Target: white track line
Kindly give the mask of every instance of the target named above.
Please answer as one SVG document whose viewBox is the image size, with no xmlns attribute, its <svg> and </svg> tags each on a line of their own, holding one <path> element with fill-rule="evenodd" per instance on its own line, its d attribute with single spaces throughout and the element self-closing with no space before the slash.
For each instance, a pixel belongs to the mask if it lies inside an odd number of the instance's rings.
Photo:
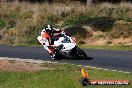
<svg viewBox="0 0 132 88">
<path fill-rule="evenodd" d="M 131 73 L 129 72 L 123 72 L 126 73 Z"/>
<path fill-rule="evenodd" d="M 10 60 L 23 61 L 29 62 L 42 63 L 52 63 L 65 64 L 69 64 L 67 63 L 60 63 L 56 61 L 55 62 L 51 61 L 46 61 L 40 60 L 28 59 L 14 58 L 4 57 L 0 57 L 0 60 Z M 132 72 L 123 71 L 113 70 L 102 68 L 101 68 L 90 66 L 77 65 L 77 66 L 82 67 L 90 68 L 95 69 L 107 71 L 111 71 L 116 72 L 125 73 L 129 74 L 127 73 L 131 73 Z M 74 65 L 76 64 L 72 64 L 70 65 Z"/>
<path fill-rule="evenodd" d="M 113 71 L 118 71 L 116 70 L 110 70 Z"/>
<path fill-rule="evenodd" d="M 91 67 L 89 66 L 83 66 L 86 67 Z"/>
<path fill-rule="evenodd" d="M 101 68 L 90 66 L 83 66 L 83 67 L 95 69 L 107 71 L 111 71 L 116 72 L 125 73 L 129 74 L 127 73 L 131 73 L 132 72 L 123 71 L 113 70 L 109 69 Z M 76 66 L 80 66 L 82 65 L 78 65 Z"/>
<path fill-rule="evenodd" d="M 80 66 L 80 67 L 84 65 L 78 65 L 76 66 Z"/>
<path fill-rule="evenodd" d="M 96 68 L 99 70 L 104 69 L 102 68 Z"/>
<path fill-rule="evenodd" d="M 102 70 L 108 71 L 110 69 L 104 69 Z"/>
</svg>

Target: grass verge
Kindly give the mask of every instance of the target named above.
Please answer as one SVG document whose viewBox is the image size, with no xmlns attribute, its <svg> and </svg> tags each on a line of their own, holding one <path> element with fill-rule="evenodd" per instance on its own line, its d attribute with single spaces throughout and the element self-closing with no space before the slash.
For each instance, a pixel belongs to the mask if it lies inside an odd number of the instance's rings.
<svg viewBox="0 0 132 88">
<path fill-rule="evenodd" d="M 63 64 L 59 65 L 61 64 L 44 64 L 40 66 L 45 66 L 47 65 L 48 67 L 52 66 L 56 69 L 50 70 L 44 70 L 32 72 L 23 72 L 1 71 L 0 74 L 0 88 L 84 88 L 80 85 L 79 80 L 81 77 L 81 72 L 80 72 L 82 67 L 79 67 L 75 65 Z M 117 79 L 132 80 L 132 73 L 126 74 L 127 73 L 123 73 L 108 71 L 100 70 L 88 68 L 85 69 L 88 71 L 91 80 L 92 79 Z M 132 88 L 132 86 L 130 85 L 126 86 L 112 86 L 112 88 Z M 111 86 L 96 86 L 96 88 L 111 88 Z M 95 86 L 88 86 L 85 88 L 95 88 Z"/>
<path fill-rule="evenodd" d="M 82 45 L 79 47 L 83 48 L 96 49 L 102 49 L 115 50 L 132 50 L 132 46 L 126 46 L 128 45 L 120 46 L 106 46 L 108 45 L 104 46 L 99 46 L 98 45 L 96 46 L 86 45 Z"/>
<path fill-rule="evenodd" d="M 106 46 L 108 45 L 104 46 L 100 46 L 96 45 L 95 46 L 89 45 L 77 45 L 81 48 L 92 49 L 101 49 L 114 50 L 132 50 L 132 46 L 126 46 L 128 45 L 124 46 L 126 45 L 122 46 Z M 19 46 L 32 47 L 42 47 L 42 45 L 35 45 L 23 44 L 19 44 L 17 45 L 2 45 L 5 46 Z"/>
</svg>

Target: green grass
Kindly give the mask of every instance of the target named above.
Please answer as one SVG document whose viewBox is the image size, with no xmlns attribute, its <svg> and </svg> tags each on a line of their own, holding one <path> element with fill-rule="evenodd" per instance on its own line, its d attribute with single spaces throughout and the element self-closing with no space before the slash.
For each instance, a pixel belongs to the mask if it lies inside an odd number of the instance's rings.
<svg viewBox="0 0 132 88">
<path fill-rule="evenodd" d="M 81 48 L 92 49 L 100 49 L 113 50 L 132 50 L 132 46 L 126 46 L 128 45 L 124 46 L 126 45 L 122 46 L 118 45 L 119 46 L 111 46 L 105 45 L 107 46 L 102 46 L 94 45 L 96 46 L 88 45 L 77 45 Z M 32 47 L 42 47 L 42 45 L 35 45 L 23 44 L 20 44 L 14 46 L 18 46 Z M 13 46 L 15 45 L 3 45 L 6 46 Z"/>
<path fill-rule="evenodd" d="M 80 45 L 81 48 L 85 48 L 94 49 L 102 49 L 115 50 L 132 50 L 132 46 L 122 45 L 124 46 L 118 45 L 120 46 L 111 46 L 105 45 L 107 46 L 102 46 L 94 45 L 96 46 L 88 45 Z"/>
<path fill-rule="evenodd" d="M 0 29 L 6 26 L 5 25 L 5 23 L 6 25 L 5 20 L 0 19 Z"/>
<path fill-rule="evenodd" d="M 34 72 L 5 72 L 1 71 L 0 74 L 0 88 L 84 88 L 80 85 L 79 80 L 81 77 L 81 72 L 80 72 L 82 67 L 80 67 L 73 65 L 64 64 L 62 65 L 54 65 L 54 68 L 57 68 L 53 70 L 46 70 Z M 94 69 L 88 68 L 84 70 L 87 70 L 88 72 L 91 80 L 92 79 L 115 79 L 120 80 L 118 79 L 132 80 L 132 73 L 127 74 L 123 73 L 108 71 Z M 128 88 L 132 88 L 132 86 L 130 85 L 128 86 L 96 86 L 96 88 Z M 88 86 L 85 88 L 95 88 L 95 86 Z M 47 65 L 52 65 L 50 64 L 49 64 Z"/>
</svg>

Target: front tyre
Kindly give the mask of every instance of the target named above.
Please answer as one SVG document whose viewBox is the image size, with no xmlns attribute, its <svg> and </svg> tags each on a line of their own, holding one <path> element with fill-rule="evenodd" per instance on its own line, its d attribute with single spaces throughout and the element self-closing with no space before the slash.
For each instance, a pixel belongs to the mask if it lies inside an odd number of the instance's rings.
<svg viewBox="0 0 132 88">
<path fill-rule="evenodd" d="M 87 59 L 87 55 L 86 54 L 83 50 L 76 46 L 72 51 L 72 54 L 78 58 L 81 59 Z"/>
<path fill-rule="evenodd" d="M 77 53 L 80 58 L 87 59 L 87 55 L 86 54 L 83 50 L 78 47 L 76 47 Z"/>
</svg>

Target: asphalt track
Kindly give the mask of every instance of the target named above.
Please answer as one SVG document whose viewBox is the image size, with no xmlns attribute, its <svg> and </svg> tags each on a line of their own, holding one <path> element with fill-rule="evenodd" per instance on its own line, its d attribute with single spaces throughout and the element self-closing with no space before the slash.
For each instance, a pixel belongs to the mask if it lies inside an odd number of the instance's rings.
<svg viewBox="0 0 132 88">
<path fill-rule="evenodd" d="M 82 65 L 87 66 L 94 66 L 96 67 L 109 69 L 114 70 L 119 70 L 132 72 L 132 51 L 128 51 L 114 50 L 104 50 L 88 49 L 83 49 L 87 54 L 89 58 L 94 58 L 91 60 L 85 60 L 71 59 L 67 59 L 57 60 L 58 62 L 65 63 L 69 63 Z M 49 61 L 53 61 L 55 60 L 51 60 L 49 54 L 42 48 L 44 47 L 26 47 L 10 46 L 0 46 L 0 57 L 9 57 L 14 58 L 29 59 L 42 60 Z"/>
</svg>

